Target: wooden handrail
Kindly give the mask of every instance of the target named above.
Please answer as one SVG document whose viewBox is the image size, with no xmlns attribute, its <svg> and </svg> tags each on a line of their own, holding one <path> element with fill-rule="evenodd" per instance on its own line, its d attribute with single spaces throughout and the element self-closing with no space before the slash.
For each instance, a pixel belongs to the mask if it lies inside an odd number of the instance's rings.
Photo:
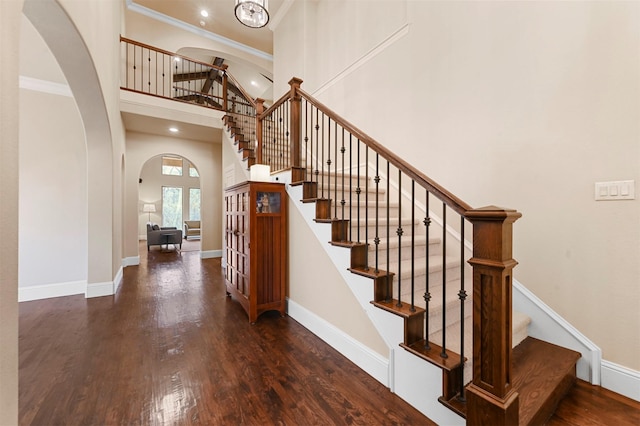
<svg viewBox="0 0 640 426">
<path fill-rule="evenodd" d="M 251 97 L 231 74 L 227 73 L 226 74 L 228 79 L 232 80 L 233 81 L 235 86 L 242 94 L 246 100 L 250 103 L 253 108 L 256 108 L 257 105 L 255 100 L 251 98 Z"/>
<path fill-rule="evenodd" d="M 259 120 L 263 120 L 267 117 L 275 110 L 289 99 L 290 99 L 290 92 L 287 92 L 272 105 L 261 114 L 258 117 Z"/>
<path fill-rule="evenodd" d="M 459 214 L 464 216 L 472 207 L 457 197 L 430 178 L 416 169 L 387 148 L 359 129 L 313 97 L 302 89 L 298 89 L 299 94 L 341 126 L 350 132 L 361 141 L 383 156 L 391 163 L 408 176 L 427 189 Z"/>
<path fill-rule="evenodd" d="M 222 72 L 226 70 L 227 66 L 222 66 L 222 67 L 211 64 L 206 63 L 199 61 L 193 59 L 179 54 L 161 49 L 154 46 L 149 45 L 139 42 L 120 36 L 120 41 L 123 42 L 138 46 L 174 57 L 178 57 L 197 64 L 215 69 Z"/>
</svg>

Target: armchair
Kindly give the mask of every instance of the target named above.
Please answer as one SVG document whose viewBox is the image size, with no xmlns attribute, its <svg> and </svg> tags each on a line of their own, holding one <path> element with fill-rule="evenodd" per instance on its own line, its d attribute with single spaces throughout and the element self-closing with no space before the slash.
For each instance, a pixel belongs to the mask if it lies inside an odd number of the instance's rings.
<svg viewBox="0 0 640 426">
<path fill-rule="evenodd" d="M 198 220 L 186 220 L 188 221 L 184 221 L 184 238 L 187 239 L 191 236 L 194 237 L 200 237 L 200 221 Z"/>
<path fill-rule="evenodd" d="M 160 227 L 156 224 L 148 221 L 147 226 L 147 244 L 148 252 L 151 245 L 167 245 L 171 244 L 175 247 L 178 246 L 181 250 L 182 238 L 182 230 L 172 227 Z"/>
</svg>

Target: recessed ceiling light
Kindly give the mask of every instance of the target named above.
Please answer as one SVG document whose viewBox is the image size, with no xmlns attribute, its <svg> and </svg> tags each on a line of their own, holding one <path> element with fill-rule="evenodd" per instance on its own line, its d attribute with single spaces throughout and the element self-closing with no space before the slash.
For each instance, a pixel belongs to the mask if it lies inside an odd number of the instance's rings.
<svg viewBox="0 0 640 426">
<path fill-rule="evenodd" d="M 254 81 L 252 79 L 251 84 L 251 85 L 255 86 L 259 85 Z"/>
<path fill-rule="evenodd" d="M 169 130 L 170 132 L 174 133 L 178 132 L 178 128 L 174 127 L 170 127 Z"/>
<path fill-rule="evenodd" d="M 202 17 L 208 17 L 208 15 L 209 15 L 207 11 L 203 9 L 200 13 Z"/>
</svg>

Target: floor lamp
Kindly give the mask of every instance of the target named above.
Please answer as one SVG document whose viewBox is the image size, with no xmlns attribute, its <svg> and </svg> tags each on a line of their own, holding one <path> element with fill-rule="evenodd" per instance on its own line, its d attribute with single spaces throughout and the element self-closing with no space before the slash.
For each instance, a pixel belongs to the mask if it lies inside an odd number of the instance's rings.
<svg viewBox="0 0 640 426">
<path fill-rule="evenodd" d="M 149 216 L 149 223 L 150 221 L 150 215 L 152 212 L 156 212 L 155 204 L 144 204 L 143 207 L 143 212 L 147 212 Z"/>
</svg>

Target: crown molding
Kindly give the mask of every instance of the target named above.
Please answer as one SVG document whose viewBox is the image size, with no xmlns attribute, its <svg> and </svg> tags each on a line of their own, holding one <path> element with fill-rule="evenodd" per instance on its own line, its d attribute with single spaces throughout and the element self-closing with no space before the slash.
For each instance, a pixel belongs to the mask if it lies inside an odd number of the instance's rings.
<svg viewBox="0 0 640 426">
<path fill-rule="evenodd" d="M 275 31 L 284 17 L 292 6 L 295 0 L 284 0 L 281 6 L 278 11 L 272 19 L 268 25 L 268 27 L 271 31 Z"/>
</svg>

